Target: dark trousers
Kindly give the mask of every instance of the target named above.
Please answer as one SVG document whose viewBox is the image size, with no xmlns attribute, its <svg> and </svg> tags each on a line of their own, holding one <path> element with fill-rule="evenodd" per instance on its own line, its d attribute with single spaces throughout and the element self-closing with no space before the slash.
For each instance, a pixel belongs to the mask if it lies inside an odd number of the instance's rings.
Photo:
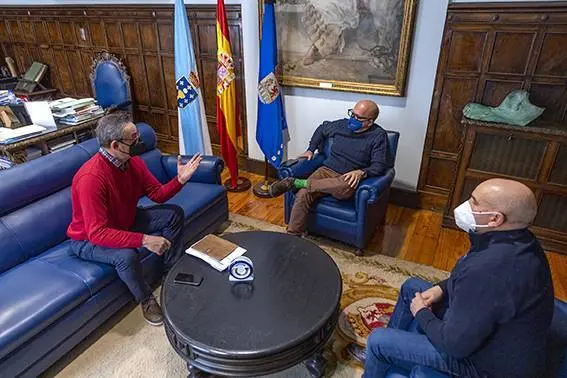
<svg viewBox="0 0 567 378">
<path fill-rule="evenodd" d="M 304 231 L 310 209 L 315 201 L 325 195 L 330 195 L 339 200 L 345 200 L 351 197 L 356 189 L 349 186 L 342 175 L 324 166 L 319 168 L 308 177 L 308 187 L 301 189 L 297 192 L 294 204 L 291 213 L 287 231 L 293 234 L 300 234 Z"/>
<path fill-rule="evenodd" d="M 435 348 L 421 330 L 410 311 L 411 302 L 417 292 L 422 292 L 430 288 L 432 284 L 419 279 L 409 278 L 402 286 L 398 300 L 387 328 L 382 328 L 374 330 L 369 337 L 367 344 L 367 352 L 365 366 L 364 378 L 374 378 L 385 377 L 392 365 L 411 371 L 413 367 L 420 365 L 434 369 L 452 376 L 463 377 L 478 377 L 476 370 L 471 362 L 466 359 L 456 359 Z M 447 307 L 443 304 L 435 312 L 438 317 L 442 316 Z"/>
<path fill-rule="evenodd" d="M 71 249 L 75 255 L 82 259 L 111 265 L 115 268 L 118 275 L 133 295 L 137 302 L 141 302 L 151 294 L 151 289 L 144 279 L 138 249 L 130 248 L 117 249 L 98 246 L 86 241 L 72 241 Z M 150 235 L 157 235 L 162 236 L 171 242 L 171 247 L 163 256 L 165 270 L 169 270 L 182 255 L 183 251 L 181 232 L 183 228 L 184 218 L 183 211 L 180 207 L 173 205 L 159 205 L 150 208 L 138 209 L 132 231 Z"/>
</svg>

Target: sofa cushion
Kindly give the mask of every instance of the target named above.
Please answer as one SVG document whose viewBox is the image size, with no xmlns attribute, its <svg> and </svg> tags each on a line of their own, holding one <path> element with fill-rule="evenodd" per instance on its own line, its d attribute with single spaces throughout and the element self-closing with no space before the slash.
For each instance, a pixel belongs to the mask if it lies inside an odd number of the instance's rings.
<svg viewBox="0 0 567 378">
<path fill-rule="evenodd" d="M 15 210 L 58 191 L 70 185 L 75 174 L 78 170 L 90 157 L 88 153 L 82 148 L 78 146 L 74 146 L 61 153 L 49 154 L 45 156 L 0 172 L 0 216 L 11 212 Z"/>
<path fill-rule="evenodd" d="M 222 200 L 226 194 L 224 187 L 220 185 L 215 185 L 189 182 L 173 197 L 166 203 L 180 206 L 184 211 L 185 220 L 187 220 L 199 214 L 210 207 L 218 201 Z M 143 208 L 157 205 L 147 197 L 143 197 L 139 202 L 138 205 Z"/>
<path fill-rule="evenodd" d="M 0 275 L 0 359 L 7 354 L 63 315 L 87 299 L 90 295 L 88 286 L 74 273 L 60 269 L 52 264 L 37 259 L 24 263 Z"/>
<path fill-rule="evenodd" d="M 49 264 L 56 268 L 70 273 L 80 280 L 90 289 L 91 296 L 111 281 L 117 277 L 114 269 L 111 265 L 87 261 L 81 259 L 74 255 L 70 249 L 71 240 L 66 241 L 49 249 L 34 259 L 41 262 Z"/>
<path fill-rule="evenodd" d="M 315 212 L 327 215 L 334 218 L 345 220 L 353 222 L 356 222 L 357 217 L 353 200 L 338 200 L 330 196 L 325 196 L 320 199 L 317 203 L 315 208 Z"/>
<path fill-rule="evenodd" d="M 66 231 L 71 219 L 71 210 L 70 187 L 66 188 L 10 213 L 0 218 L 0 273 L 4 272 L 18 264 L 38 255 L 47 249 L 60 243 L 66 239 Z"/>
<path fill-rule="evenodd" d="M 140 155 L 140 157 L 146 164 L 151 173 L 162 183 L 167 183 L 170 179 L 165 170 L 162 164 L 161 159 L 162 155 L 160 151 L 156 149 L 154 149 Z"/>
</svg>

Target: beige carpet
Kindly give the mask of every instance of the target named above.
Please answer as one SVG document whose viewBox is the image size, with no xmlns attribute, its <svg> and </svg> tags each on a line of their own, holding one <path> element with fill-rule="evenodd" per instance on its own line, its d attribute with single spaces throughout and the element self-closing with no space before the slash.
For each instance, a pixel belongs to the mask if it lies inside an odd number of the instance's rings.
<svg viewBox="0 0 567 378">
<path fill-rule="evenodd" d="M 327 370 L 326 377 L 360 377 L 362 369 L 345 354 L 345 346 L 354 341 L 364 345 L 371 329 L 386 325 L 392 311 L 400 285 L 410 276 L 420 277 L 433 282 L 446 278 L 447 273 L 434 268 L 380 255 L 368 257 L 357 257 L 353 255 L 351 247 L 319 237 L 308 238 L 323 248 L 334 260 L 340 268 L 344 284 L 341 304 L 343 309 L 336 332 L 326 349 L 325 354 L 330 363 Z M 187 377 L 186 365 L 169 344 L 162 327 L 152 327 L 145 322 L 138 306 L 59 373 L 59 377 Z M 246 217 L 233 214 L 223 228 L 222 233 L 229 233 L 251 230 L 263 230 L 283 232 L 284 228 Z M 269 377 L 310 377 L 302 363 L 290 369 Z"/>
</svg>

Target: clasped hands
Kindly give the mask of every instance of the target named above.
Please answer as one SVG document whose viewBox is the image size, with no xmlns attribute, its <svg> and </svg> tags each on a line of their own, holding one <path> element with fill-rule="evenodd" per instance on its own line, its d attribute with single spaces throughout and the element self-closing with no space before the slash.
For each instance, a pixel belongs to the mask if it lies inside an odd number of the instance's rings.
<svg viewBox="0 0 567 378">
<path fill-rule="evenodd" d="M 417 292 L 411 302 L 410 309 L 411 312 L 414 317 L 421 309 L 426 308 L 431 309 L 432 304 L 439 302 L 443 296 L 443 292 L 440 286 L 436 285 L 425 291 L 421 293 Z"/>
<path fill-rule="evenodd" d="M 350 187 L 354 189 L 358 186 L 364 174 L 365 173 L 361 170 L 353 170 L 342 175 L 343 179 L 347 182 Z M 313 152 L 309 151 L 309 150 L 298 156 L 298 158 L 304 158 L 308 160 L 311 160 L 313 156 Z"/>
</svg>

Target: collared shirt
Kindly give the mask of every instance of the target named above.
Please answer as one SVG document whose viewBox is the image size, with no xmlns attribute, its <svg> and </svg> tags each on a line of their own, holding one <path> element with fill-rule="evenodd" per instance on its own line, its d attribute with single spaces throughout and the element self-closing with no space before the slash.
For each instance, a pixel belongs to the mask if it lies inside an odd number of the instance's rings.
<svg viewBox="0 0 567 378">
<path fill-rule="evenodd" d="M 126 171 L 128 168 L 128 163 L 123 163 L 118 159 L 112 155 L 105 149 L 102 147 L 99 148 L 99 153 L 109 161 L 115 166 L 122 171 Z"/>
</svg>

